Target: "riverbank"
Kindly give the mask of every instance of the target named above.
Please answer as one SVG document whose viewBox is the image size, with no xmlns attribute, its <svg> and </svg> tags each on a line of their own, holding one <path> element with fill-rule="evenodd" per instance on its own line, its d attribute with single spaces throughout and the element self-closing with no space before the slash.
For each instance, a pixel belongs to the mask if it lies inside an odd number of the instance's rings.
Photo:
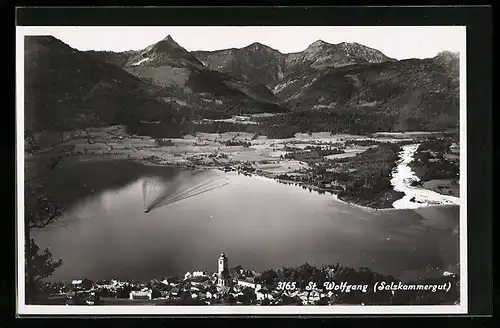
<svg viewBox="0 0 500 328">
<path fill-rule="evenodd" d="M 418 185 L 426 189 L 440 194 L 457 198 L 460 197 L 460 181 L 459 176 L 460 154 L 460 149 L 458 141 L 452 138 L 432 137 L 421 143 L 414 151 L 414 160 L 409 164 L 418 179 Z"/>
<path fill-rule="evenodd" d="M 432 205 L 459 205 L 461 200 L 457 197 L 443 195 L 432 190 L 425 189 L 421 187 L 420 179 L 412 170 L 411 164 L 414 162 L 414 155 L 421 146 L 421 144 L 412 144 L 401 147 L 403 148 L 400 153 L 400 158 L 396 169 L 391 180 L 391 184 L 394 186 L 394 190 L 404 193 L 404 197 L 398 200 L 393 203 L 394 208 L 402 209 L 403 208 L 417 208 Z"/>
</svg>

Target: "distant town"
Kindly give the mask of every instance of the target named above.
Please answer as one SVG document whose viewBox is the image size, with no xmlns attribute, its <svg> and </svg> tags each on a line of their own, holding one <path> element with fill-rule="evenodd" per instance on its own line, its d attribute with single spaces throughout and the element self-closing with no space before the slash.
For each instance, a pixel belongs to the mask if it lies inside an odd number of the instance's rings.
<svg viewBox="0 0 500 328">
<path fill-rule="evenodd" d="M 70 282 L 47 283 L 42 289 L 44 296 L 39 303 L 55 305 L 206 305 L 323 305 L 350 304 L 364 305 L 375 304 L 458 304 L 458 275 L 445 271 L 441 277 L 419 282 L 430 286 L 428 290 L 402 290 L 400 282 L 390 276 L 383 276 L 362 268 L 358 270 L 337 266 L 326 266 L 319 269 L 306 264 L 296 269 L 284 268 L 278 271 L 270 270 L 261 273 L 244 269 L 240 265 L 229 269 L 227 256 L 223 252 L 218 259 L 218 271 L 212 274 L 202 271 L 186 272 L 182 278 L 172 277 L 161 279 L 154 279 L 146 283 L 119 280 L 93 281 L 86 279 L 76 279 Z M 395 287 L 374 293 L 372 287 L 375 281 L 383 281 Z M 448 284 L 452 289 L 444 292 L 439 288 Z M 437 291 L 429 291 L 433 286 Z"/>
</svg>

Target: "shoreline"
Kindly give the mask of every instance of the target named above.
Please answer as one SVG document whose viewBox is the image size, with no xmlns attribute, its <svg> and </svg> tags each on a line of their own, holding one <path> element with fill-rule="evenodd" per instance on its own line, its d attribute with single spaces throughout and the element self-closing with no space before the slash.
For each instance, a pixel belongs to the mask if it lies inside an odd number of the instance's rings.
<svg viewBox="0 0 500 328">
<path fill-rule="evenodd" d="M 332 135 L 319 132 L 305 138 L 301 133 L 292 139 L 272 139 L 262 138 L 253 139 L 249 134 L 232 132 L 217 134 L 216 138 L 211 134 L 199 134 L 194 145 L 192 138 L 179 138 L 169 139 L 173 145 L 167 146 L 161 146 L 155 143 L 155 138 L 132 135 L 126 133 L 118 127 L 107 127 L 100 129 L 93 129 L 93 137 L 91 141 L 77 137 L 66 141 L 54 147 L 45 148 L 39 155 L 26 155 L 25 164 L 30 161 L 36 162 L 44 157 L 61 157 L 61 161 L 80 162 L 119 160 L 128 160 L 150 166 L 159 166 L 183 169 L 217 170 L 223 172 L 235 172 L 246 176 L 263 178 L 273 180 L 279 183 L 290 184 L 311 189 L 321 193 L 329 193 L 333 200 L 368 211 L 384 211 L 400 209 L 395 207 L 375 207 L 365 206 L 339 198 L 335 189 L 323 188 L 302 181 L 279 179 L 280 176 L 294 173 L 301 169 L 309 168 L 308 164 L 299 160 L 283 158 L 283 153 L 288 153 L 287 144 L 319 145 L 353 141 L 366 139 L 366 136 L 342 135 Z M 400 151 L 390 178 L 393 187 L 392 191 L 399 192 L 393 182 L 399 167 L 404 160 L 403 155 L 404 151 Z M 233 146 L 224 146 L 225 140 L 251 140 L 251 147 Z M 351 152 L 360 153 L 365 151 L 364 147 L 354 145 L 346 154 Z M 393 141 L 385 140 L 387 136 L 383 134 L 384 138 L 379 142 L 396 142 L 402 140 L 396 137 Z M 446 204 L 427 204 L 419 207 L 441 206 Z M 392 203 L 401 201 L 405 195 Z"/>
<path fill-rule="evenodd" d="M 317 187 L 313 185 L 305 184 L 301 182 L 292 180 L 287 180 L 276 178 L 280 175 L 267 172 L 248 172 L 234 168 L 227 171 L 223 165 L 196 165 L 184 163 L 176 163 L 172 162 L 168 163 L 155 163 L 143 158 L 120 158 L 119 156 L 114 158 L 103 158 L 99 155 L 95 154 L 88 154 L 84 156 L 89 158 L 88 160 L 76 159 L 76 161 L 81 162 L 100 161 L 127 160 L 142 164 L 142 165 L 162 167 L 176 168 L 188 170 L 216 170 L 224 173 L 233 172 L 240 175 L 244 175 L 251 178 L 260 178 L 294 186 L 297 187 L 305 187 L 315 191 L 316 192 L 322 191 L 329 194 L 333 201 L 341 203 L 350 207 L 355 207 L 365 211 L 373 212 L 388 211 L 394 211 L 408 209 L 413 209 L 433 207 L 452 206 L 460 206 L 456 204 L 430 204 L 414 208 L 376 208 L 365 206 L 340 199 L 334 191 L 328 189 Z M 74 156 L 72 156 L 71 160 L 75 160 Z"/>
</svg>

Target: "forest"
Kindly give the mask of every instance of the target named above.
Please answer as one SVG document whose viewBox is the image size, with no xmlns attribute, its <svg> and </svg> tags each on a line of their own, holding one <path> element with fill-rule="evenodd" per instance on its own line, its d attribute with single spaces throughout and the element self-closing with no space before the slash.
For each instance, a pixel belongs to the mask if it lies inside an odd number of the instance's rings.
<svg viewBox="0 0 500 328">
<path fill-rule="evenodd" d="M 429 181 L 435 179 L 458 179 L 460 170 L 459 162 L 459 158 L 453 159 L 446 157 L 452 153 L 450 149 L 455 137 L 439 137 L 441 138 L 431 137 L 420 144 L 414 156 L 414 161 L 410 163 L 410 165 L 418 177 L 423 181 Z"/>
<path fill-rule="evenodd" d="M 370 148 L 352 157 L 330 159 L 312 160 L 308 161 L 310 168 L 301 170 L 299 175 L 292 175 L 284 174 L 277 177 L 282 180 L 294 181 L 306 185 L 313 186 L 322 191 L 329 191 L 336 194 L 339 198 L 344 201 L 374 208 L 391 208 L 394 201 L 401 198 L 403 194 L 394 191 L 390 182 L 393 170 L 399 157 L 398 153 L 403 143 L 381 143 L 377 146 Z M 287 155 L 291 157 L 296 156 L 300 159 L 301 151 L 295 155 Z M 342 149 L 333 149 L 338 152 Z"/>
</svg>

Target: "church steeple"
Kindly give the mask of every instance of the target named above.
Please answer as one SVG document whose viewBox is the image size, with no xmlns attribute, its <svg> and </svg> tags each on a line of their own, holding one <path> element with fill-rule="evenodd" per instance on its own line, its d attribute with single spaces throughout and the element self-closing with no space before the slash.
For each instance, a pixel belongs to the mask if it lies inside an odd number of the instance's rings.
<svg viewBox="0 0 500 328">
<path fill-rule="evenodd" d="M 224 255 L 226 254 L 222 253 L 218 260 L 217 284 L 218 287 L 225 287 L 230 285 L 230 279 L 228 265 L 228 258 Z"/>
</svg>

